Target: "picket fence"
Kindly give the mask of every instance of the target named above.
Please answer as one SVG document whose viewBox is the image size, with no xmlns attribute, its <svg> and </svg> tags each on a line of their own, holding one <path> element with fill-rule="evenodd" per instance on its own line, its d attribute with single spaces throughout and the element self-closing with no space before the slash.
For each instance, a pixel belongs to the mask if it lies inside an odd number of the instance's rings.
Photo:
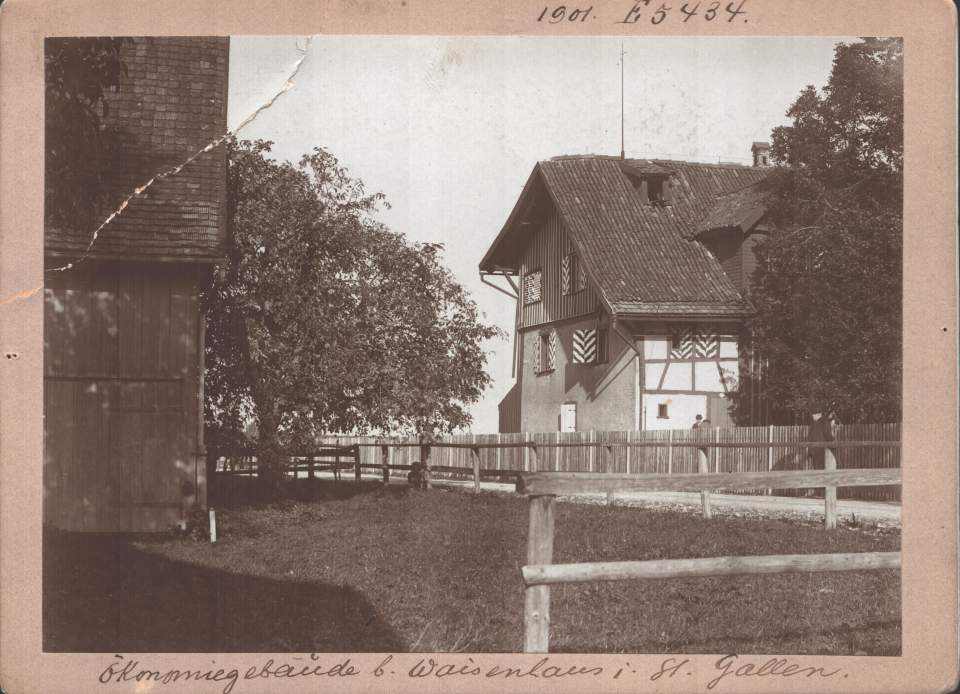
<svg viewBox="0 0 960 694">
<path fill-rule="evenodd" d="M 479 448 L 480 467 L 486 470 L 518 472 L 603 472 L 633 474 L 664 474 L 695 473 L 699 471 L 696 448 L 671 446 L 675 444 L 703 442 L 736 443 L 773 443 L 796 444 L 810 440 L 808 426 L 766 426 L 656 431 L 599 431 L 449 435 L 439 438 L 437 442 L 463 444 L 555 444 L 600 443 L 612 446 L 557 447 L 545 446 L 534 456 L 528 448 Z M 730 447 L 709 449 L 709 471 L 730 473 L 809 470 L 821 467 L 815 448 L 780 447 Z M 381 466 L 381 450 L 375 444 L 407 444 L 392 448 L 391 465 L 409 465 L 420 459 L 417 438 L 329 436 L 318 440 L 319 445 L 349 446 L 360 443 L 360 463 L 365 466 Z M 859 447 L 837 449 L 837 469 L 899 468 L 901 463 L 900 447 Z M 839 425 L 835 433 L 836 441 L 900 441 L 901 428 L 899 423 Z M 840 488 L 838 498 L 882 501 L 900 501 L 901 494 L 899 485 Z M 467 448 L 431 447 L 429 466 L 472 468 L 473 452 Z M 823 490 L 797 489 L 772 489 L 765 492 L 749 489 L 724 489 L 728 493 L 758 494 L 763 493 L 784 496 L 822 496 Z M 620 446 L 616 443 L 641 442 L 661 442 L 662 446 L 643 448 Z M 456 473 L 437 473 L 433 476 L 456 476 Z"/>
</svg>

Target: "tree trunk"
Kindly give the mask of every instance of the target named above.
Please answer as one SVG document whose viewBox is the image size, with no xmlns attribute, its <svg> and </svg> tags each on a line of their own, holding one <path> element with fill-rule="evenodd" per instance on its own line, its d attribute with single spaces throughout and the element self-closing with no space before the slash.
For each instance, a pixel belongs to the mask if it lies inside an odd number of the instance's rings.
<svg viewBox="0 0 960 694">
<path fill-rule="evenodd" d="M 258 470 L 257 474 L 261 492 L 270 500 L 278 500 L 282 495 L 282 487 L 285 476 L 285 457 L 281 448 L 277 433 L 279 421 L 273 415 L 260 415 L 259 422 L 259 437 L 257 449 Z"/>
</svg>

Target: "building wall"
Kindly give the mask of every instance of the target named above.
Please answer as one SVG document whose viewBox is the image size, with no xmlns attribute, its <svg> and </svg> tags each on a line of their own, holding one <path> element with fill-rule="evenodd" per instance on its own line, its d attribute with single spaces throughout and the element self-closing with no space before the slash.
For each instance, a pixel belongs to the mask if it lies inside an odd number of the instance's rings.
<svg viewBox="0 0 960 694">
<path fill-rule="evenodd" d="M 198 297 L 198 270 L 186 265 L 83 264 L 69 272 L 51 274 L 45 287 L 44 318 L 44 521 L 50 526 L 68 530 L 101 531 L 162 531 L 181 520 L 192 504 L 206 505 L 201 414 L 202 325 Z"/>
<path fill-rule="evenodd" d="M 739 370 L 738 353 L 738 338 L 730 327 L 692 323 L 672 325 L 647 325 L 642 328 L 639 338 L 642 342 L 644 358 L 642 379 L 643 391 L 640 413 L 640 429 L 682 429 L 693 425 L 697 414 L 709 419 L 714 426 L 733 426 L 729 416 L 727 394 L 736 388 Z M 690 347 L 681 339 L 680 344 L 674 347 L 674 338 L 692 334 L 695 346 Z"/>
<path fill-rule="evenodd" d="M 575 251 L 556 211 L 552 210 L 531 238 L 523 254 L 520 273 L 521 307 L 520 327 L 525 328 L 593 313 L 599 308 L 599 298 L 590 283 L 586 282 L 584 288 L 566 295 L 562 290 L 562 266 L 564 257 Z M 536 270 L 541 271 L 541 300 L 535 303 L 525 303 L 524 296 L 527 275 Z"/>
<path fill-rule="evenodd" d="M 608 361 L 601 364 L 574 364 L 572 358 L 573 330 L 594 328 L 597 324 L 596 315 L 525 330 L 521 334 L 521 361 L 518 377 L 520 392 L 521 431 L 530 432 L 559 431 L 561 409 L 564 403 L 576 403 L 576 430 L 621 430 L 635 428 L 636 359 L 634 350 L 614 331 L 609 331 Z M 552 372 L 536 374 L 535 344 L 543 330 L 555 330 L 557 337 L 556 364 Z"/>
<path fill-rule="evenodd" d="M 154 180 L 93 238 L 91 229 L 45 228 L 45 257 L 48 268 L 85 258 L 70 271 L 49 273 L 45 290 L 44 341 L 44 522 L 52 527 L 89 531 L 160 531 L 182 520 L 190 507 L 207 505 L 202 420 L 203 382 L 203 329 L 199 303 L 199 284 L 212 263 L 224 255 L 226 222 L 226 158 L 224 145 L 210 146 L 226 132 L 229 39 L 202 37 L 139 37 L 125 43 L 120 55 L 126 67 L 118 93 L 108 93 L 109 108 L 103 116 L 104 133 L 118 142 L 117 155 L 109 162 L 104 217 L 147 181 Z"/>
<path fill-rule="evenodd" d="M 683 429 L 692 426 L 698 413 L 716 426 L 734 426 L 729 413 L 729 393 L 736 388 L 739 369 L 737 336 L 732 326 L 689 324 L 666 325 L 638 324 L 626 328 L 643 354 L 643 361 L 617 331 L 609 330 L 609 358 L 605 363 L 593 365 L 576 364 L 571 360 L 574 330 L 597 327 L 597 317 L 593 315 L 523 330 L 520 335 L 521 363 L 516 384 L 501 404 L 501 431 L 545 432 L 562 430 L 564 424 L 561 413 L 572 404 L 574 412 L 566 411 L 569 422 L 575 419 L 575 430 Z M 680 357 L 672 347 L 674 334 L 689 329 L 696 335 L 716 336 L 716 351 L 708 357 L 695 352 Z M 556 332 L 555 368 L 551 371 L 537 374 L 537 340 L 551 332 Z M 512 417 L 517 417 L 519 428 L 515 427 Z"/>
<path fill-rule="evenodd" d="M 745 238 L 742 247 L 742 273 L 744 285 L 748 286 L 758 265 L 756 253 L 756 246 L 767 238 L 766 234 L 758 233 L 752 233 Z"/>
</svg>

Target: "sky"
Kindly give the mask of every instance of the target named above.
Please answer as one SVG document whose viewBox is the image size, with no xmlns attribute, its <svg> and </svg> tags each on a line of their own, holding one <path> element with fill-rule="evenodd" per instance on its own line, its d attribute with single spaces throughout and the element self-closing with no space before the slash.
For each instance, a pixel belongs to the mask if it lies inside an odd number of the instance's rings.
<svg viewBox="0 0 960 694">
<path fill-rule="evenodd" d="M 282 88 L 298 60 L 303 59 L 292 86 L 237 134 L 242 139 L 271 139 L 276 159 L 295 161 L 318 145 L 330 150 L 370 192 L 383 192 L 392 207 L 378 214 L 380 221 L 414 241 L 445 243 L 444 261 L 475 300 L 486 319 L 512 335 L 515 307 L 510 298 L 480 282 L 478 262 L 502 227 L 536 161 L 567 154 L 619 154 L 621 134 L 621 45 L 624 52 L 624 141 L 626 156 L 749 164 L 752 141 L 769 141 L 772 128 L 788 123 L 785 113 L 806 84 L 822 87 L 828 79 L 837 38 L 482 37 L 320 36 L 306 37 L 232 37 L 227 120 L 232 129 Z M 470 409 L 475 434 L 497 431 L 497 404 L 511 386 L 511 338 L 487 344 L 491 388 Z"/>
</svg>

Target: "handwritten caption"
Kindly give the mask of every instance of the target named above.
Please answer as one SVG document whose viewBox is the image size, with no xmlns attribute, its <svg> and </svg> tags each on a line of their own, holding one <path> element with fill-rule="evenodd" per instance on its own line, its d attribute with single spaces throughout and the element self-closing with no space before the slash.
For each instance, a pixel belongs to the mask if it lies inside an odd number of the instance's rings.
<svg viewBox="0 0 960 694">
<path fill-rule="evenodd" d="M 291 656 L 286 663 L 271 659 L 243 668 L 216 667 L 216 661 L 208 668 L 152 668 L 149 663 L 116 654 L 111 662 L 99 673 L 98 682 L 104 685 L 134 682 L 160 685 L 196 682 L 222 684 L 222 694 L 229 694 L 246 683 L 250 691 L 257 691 L 256 683 L 309 678 L 342 679 L 361 677 L 414 680 L 441 679 L 448 681 L 478 679 L 522 681 L 551 680 L 565 678 L 596 681 L 605 678 L 615 680 L 647 680 L 653 682 L 693 676 L 696 670 L 689 658 L 667 657 L 657 667 L 645 669 L 626 662 L 616 667 L 571 663 L 566 657 L 562 664 L 546 655 L 531 665 L 507 665 L 495 662 L 483 663 L 471 657 L 431 657 L 386 655 L 374 668 L 365 670 L 354 664 L 350 658 L 324 663 L 321 655 Z M 830 670 L 785 658 L 771 657 L 759 662 L 731 654 L 722 657 L 714 663 L 705 686 L 709 691 L 738 678 L 804 678 L 818 681 L 839 676 L 847 677 L 840 668 Z"/>
<path fill-rule="evenodd" d="M 624 5 L 619 11 L 626 11 L 621 15 L 611 6 L 605 6 L 604 10 L 607 16 L 602 18 L 618 24 L 633 25 L 643 22 L 656 26 L 666 22 L 687 23 L 693 21 L 731 23 L 738 22 L 747 23 L 749 20 L 746 8 L 747 0 L 734 0 L 726 3 L 720 0 L 677 3 L 668 4 L 654 0 L 635 0 L 630 4 Z M 570 23 L 580 23 L 585 24 L 601 18 L 596 5 L 582 6 L 559 5 L 545 5 L 535 20 L 539 23 L 553 24 Z"/>
</svg>

